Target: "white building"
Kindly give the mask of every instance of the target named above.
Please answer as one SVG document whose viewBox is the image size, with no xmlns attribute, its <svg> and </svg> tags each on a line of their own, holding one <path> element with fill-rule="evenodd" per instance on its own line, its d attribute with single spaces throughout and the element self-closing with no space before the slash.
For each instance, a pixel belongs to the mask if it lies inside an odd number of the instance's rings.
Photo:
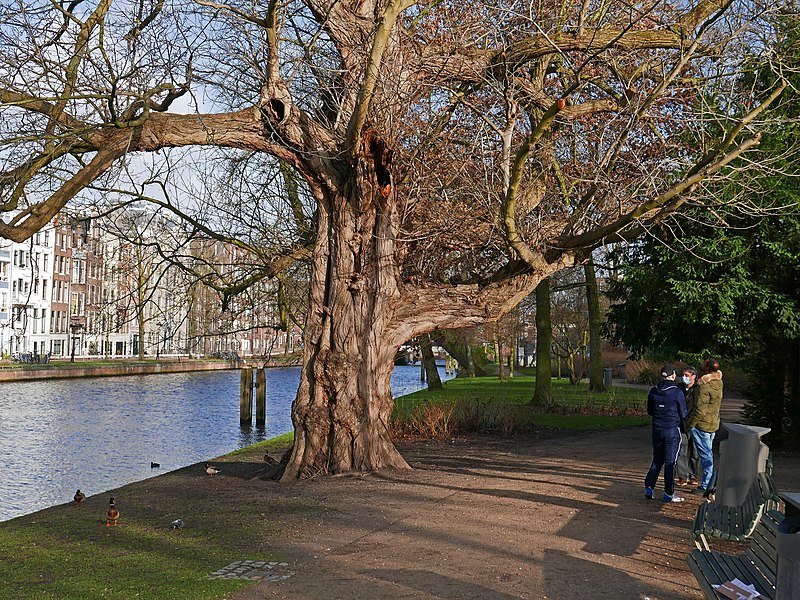
<svg viewBox="0 0 800 600">
<path fill-rule="evenodd" d="M 36 233 L 31 239 L 23 243 L 6 242 L 0 249 L 0 344 L 3 354 L 26 354 L 41 355 L 49 352 L 49 319 L 51 275 L 54 239 L 51 231 L 47 229 Z"/>
<path fill-rule="evenodd" d="M 11 334 L 11 292 L 10 277 L 12 250 L 12 243 L 4 240 L 0 240 L 0 355 L 4 357 L 8 355 L 9 351 L 9 342 Z"/>
</svg>

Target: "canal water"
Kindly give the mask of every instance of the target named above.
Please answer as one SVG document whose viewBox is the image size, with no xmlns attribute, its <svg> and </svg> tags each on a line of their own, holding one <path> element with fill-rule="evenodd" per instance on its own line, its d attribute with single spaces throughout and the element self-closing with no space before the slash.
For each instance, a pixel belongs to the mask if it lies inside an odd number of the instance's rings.
<svg viewBox="0 0 800 600">
<path fill-rule="evenodd" d="M 50 380 L 0 384 L 0 522 L 69 501 L 79 487 L 88 496 L 224 454 L 239 448 L 291 431 L 290 409 L 299 383 L 300 367 L 266 369 L 267 389 L 267 427 L 243 429 L 239 424 L 239 370 L 136 376 Z M 396 397 L 422 389 L 419 366 L 397 366 L 392 375 L 392 391 Z M 449 379 L 440 366 L 442 380 Z M 151 468 L 151 462 L 159 463 L 159 468 Z"/>
</svg>

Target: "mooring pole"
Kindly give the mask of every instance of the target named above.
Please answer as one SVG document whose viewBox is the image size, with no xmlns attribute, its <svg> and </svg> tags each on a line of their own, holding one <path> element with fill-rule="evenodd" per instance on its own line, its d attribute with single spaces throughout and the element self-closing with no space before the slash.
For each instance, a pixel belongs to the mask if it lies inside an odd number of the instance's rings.
<svg viewBox="0 0 800 600">
<path fill-rule="evenodd" d="M 265 368 L 263 367 L 256 370 L 256 426 L 264 426 L 266 422 L 266 383 Z"/>
<path fill-rule="evenodd" d="M 253 381 L 253 369 L 246 367 L 241 369 L 240 402 L 240 423 L 249 425 L 252 421 Z"/>
</svg>

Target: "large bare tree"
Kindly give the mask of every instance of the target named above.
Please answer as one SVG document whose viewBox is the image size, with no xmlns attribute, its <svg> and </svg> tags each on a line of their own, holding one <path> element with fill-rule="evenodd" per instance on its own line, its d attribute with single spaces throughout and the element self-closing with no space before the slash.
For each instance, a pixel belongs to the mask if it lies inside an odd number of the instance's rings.
<svg viewBox="0 0 800 600">
<path fill-rule="evenodd" d="M 262 276 L 275 276 L 295 259 L 310 258 L 311 274 L 302 378 L 293 409 L 295 440 L 284 478 L 407 465 L 387 433 L 392 404 L 389 382 L 396 350 L 407 340 L 433 330 L 466 327 L 497 319 L 524 298 L 547 275 L 588 258 L 594 246 L 640 236 L 688 202 L 712 202 L 704 187 L 757 147 L 767 108 L 784 90 L 779 85 L 767 99 L 756 102 L 738 75 L 757 61 L 781 62 L 770 52 L 775 31 L 769 15 L 753 3 L 716 0 L 623 2 L 392 0 L 273 0 L 223 3 L 210 0 L 19 0 L 0 7 L 0 209 L 8 214 L 0 224 L 0 236 L 22 241 L 46 224 L 67 202 L 98 201 L 130 192 L 136 173 L 142 178 L 135 193 L 187 218 L 199 232 L 224 231 L 229 221 L 205 214 L 220 188 L 202 184 L 206 177 L 235 171 L 229 213 L 254 214 L 262 196 L 299 186 L 303 200 L 272 224 L 282 235 L 248 241 L 251 247 L 264 247 Z M 176 168 L 159 172 L 159 188 L 147 190 L 164 161 Z M 182 196 L 177 179 L 197 193 L 192 201 Z"/>
</svg>

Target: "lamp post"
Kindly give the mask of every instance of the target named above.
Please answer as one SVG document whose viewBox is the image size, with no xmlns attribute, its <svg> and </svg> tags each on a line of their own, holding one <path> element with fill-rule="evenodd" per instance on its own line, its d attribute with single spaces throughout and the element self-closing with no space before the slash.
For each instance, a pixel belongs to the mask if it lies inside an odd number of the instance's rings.
<svg viewBox="0 0 800 600">
<path fill-rule="evenodd" d="M 70 362 L 75 362 L 75 347 L 77 339 L 77 332 L 84 326 L 78 322 L 78 319 L 75 315 L 70 318 L 71 341 Z"/>
</svg>

